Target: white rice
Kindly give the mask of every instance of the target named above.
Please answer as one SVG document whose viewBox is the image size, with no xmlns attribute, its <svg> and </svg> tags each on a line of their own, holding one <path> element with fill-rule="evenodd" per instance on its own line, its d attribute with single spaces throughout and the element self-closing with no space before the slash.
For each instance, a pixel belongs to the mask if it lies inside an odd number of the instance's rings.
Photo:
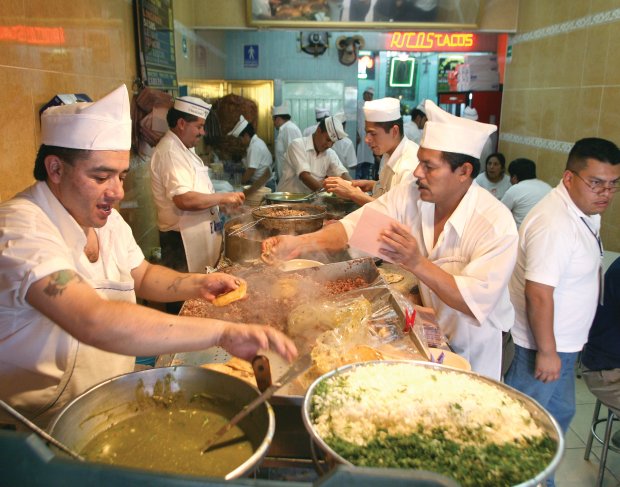
<svg viewBox="0 0 620 487">
<path fill-rule="evenodd" d="M 430 435 L 433 428 L 439 427 L 445 430 L 446 437 L 460 443 L 473 442 L 467 435 L 463 435 L 464 429 L 481 428 L 480 432 L 488 443 L 502 444 L 542 436 L 544 432 L 535 422 L 525 407 L 518 401 L 511 398 L 499 388 L 467 375 L 406 364 L 374 364 L 370 366 L 360 366 L 328 379 L 329 392 L 323 396 L 313 395 L 314 410 L 321 412 L 314 420 L 318 434 L 323 438 L 335 436 L 362 447 L 377 436 L 407 435 L 418 431 L 421 425 L 425 434 Z"/>
</svg>

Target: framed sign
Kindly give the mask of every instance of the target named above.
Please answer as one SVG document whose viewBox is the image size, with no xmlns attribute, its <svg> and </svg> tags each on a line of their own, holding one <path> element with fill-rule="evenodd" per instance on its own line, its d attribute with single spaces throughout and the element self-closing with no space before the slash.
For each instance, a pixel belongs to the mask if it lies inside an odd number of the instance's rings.
<svg viewBox="0 0 620 487">
<path fill-rule="evenodd" d="M 464 30 L 475 29 L 477 25 L 481 0 L 246 0 L 248 24 L 252 26 L 263 26 L 301 28 L 305 27 L 312 28 L 321 27 L 333 29 L 384 29 L 388 30 L 409 28 L 456 29 Z"/>
</svg>

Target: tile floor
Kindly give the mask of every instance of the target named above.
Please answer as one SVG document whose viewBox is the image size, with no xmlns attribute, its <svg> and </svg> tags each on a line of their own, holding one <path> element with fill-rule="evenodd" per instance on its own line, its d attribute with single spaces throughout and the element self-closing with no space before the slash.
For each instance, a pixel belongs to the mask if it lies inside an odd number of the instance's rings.
<svg viewBox="0 0 620 487">
<path fill-rule="evenodd" d="M 566 448 L 564 456 L 556 474 L 556 487 L 585 487 L 594 486 L 597 478 L 601 448 L 600 444 L 594 440 L 592 451 L 589 461 L 584 460 L 585 445 L 587 441 L 596 399 L 589 391 L 582 378 L 576 378 L 576 396 L 577 408 L 576 415 L 572 422 L 566 438 Z M 603 482 L 603 487 L 620 487 L 620 454 L 609 451 L 606 464 L 606 470 Z M 597 429 L 598 434 L 602 436 L 604 431 L 604 427 L 602 423 Z M 607 409 L 602 406 L 600 416 L 607 415 Z"/>
</svg>

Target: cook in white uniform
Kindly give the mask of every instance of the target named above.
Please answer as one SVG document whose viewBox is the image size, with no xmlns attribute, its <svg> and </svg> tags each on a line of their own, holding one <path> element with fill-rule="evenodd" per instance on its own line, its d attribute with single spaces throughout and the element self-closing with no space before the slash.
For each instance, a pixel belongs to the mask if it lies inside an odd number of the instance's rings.
<svg viewBox="0 0 620 487">
<path fill-rule="evenodd" d="M 124 196 L 123 181 L 128 173 L 131 141 L 131 125 L 127 88 L 122 86 L 96 102 L 48 108 L 41 116 L 41 142 L 34 169 L 36 183 L 0 206 L 0 378 L 0 397 L 42 427 L 66 403 L 97 383 L 133 370 L 136 355 L 152 355 L 204 349 L 218 343 L 235 354 L 251 358 L 257 350 L 271 344 L 289 359 L 295 353 L 290 341 L 272 329 L 196 318 L 172 316 L 135 304 L 136 296 L 150 300 L 168 301 L 201 297 L 211 300 L 217 295 L 237 288 L 238 279 L 224 274 L 183 274 L 147 263 L 128 226 L 114 208 Z M 12 419 L 0 412 L 0 423 L 12 423 Z"/>
<path fill-rule="evenodd" d="M 366 121 L 363 107 L 366 102 L 373 100 L 374 96 L 374 89 L 370 87 L 365 89 L 362 95 L 362 100 L 359 102 L 357 112 L 357 134 L 358 138 L 357 143 L 357 156 L 358 166 L 357 177 L 360 178 L 372 179 L 374 172 L 375 158 L 372 151 L 365 141 L 366 139 L 365 123 Z"/>
<path fill-rule="evenodd" d="M 294 140 L 288 148 L 284 163 L 282 177 L 277 187 L 278 191 L 298 193 L 308 193 L 318 190 L 322 187 L 324 179 L 328 176 L 339 176 L 346 179 L 350 179 L 347 169 L 343 166 L 335 152 L 331 148 L 335 141 L 347 137 L 339 117 L 328 117 L 321 121 L 316 131 L 310 136 Z"/>
<path fill-rule="evenodd" d="M 418 164 L 417 152 L 419 148 L 417 144 L 403 136 L 403 120 L 400 113 L 400 100 L 393 98 L 385 98 L 366 102 L 364 109 L 366 121 L 366 143 L 372 150 L 375 155 L 382 156 L 378 181 L 368 180 L 354 180 L 351 184 L 339 178 L 332 177 L 325 179 L 325 189 L 343 198 L 352 200 L 361 206 L 374 200 L 398 184 L 411 182 L 415 179 L 413 174 Z"/>
<path fill-rule="evenodd" d="M 251 190 L 265 185 L 271 189 L 275 191 L 275 184 L 273 180 L 271 169 L 273 162 L 273 158 L 265 142 L 256 135 L 253 125 L 240 114 L 240 119 L 227 135 L 238 137 L 243 145 L 247 148 L 246 156 L 243 160 L 245 170 L 241 178 L 242 184 L 251 184 Z"/>
<path fill-rule="evenodd" d="M 275 145 L 274 149 L 275 155 L 275 169 L 278 181 L 282 180 L 282 174 L 285 156 L 290 143 L 294 140 L 302 137 L 301 129 L 291 121 L 291 111 L 287 102 L 281 105 L 272 107 L 272 116 L 274 127 L 278 130 L 278 134 L 275 140 Z"/>
<path fill-rule="evenodd" d="M 321 120 L 331 115 L 329 109 L 322 107 L 315 107 L 315 113 L 316 123 L 311 125 L 307 127 L 303 130 L 302 135 L 304 137 L 311 135 L 315 132 Z"/>
<path fill-rule="evenodd" d="M 414 142 L 419 145 L 423 131 L 424 124 L 426 123 L 427 119 L 426 115 L 423 110 L 423 105 L 419 104 L 411 113 L 411 121 L 404 124 L 404 133 L 406 137 Z"/>
<path fill-rule="evenodd" d="M 510 301 L 507 286 L 515 263 L 518 237 L 515 223 L 506 207 L 473 181 L 479 167 L 478 157 L 488 136 L 497 127 L 451 116 L 427 99 L 425 106 L 428 119 L 418 154 L 419 164 L 415 172 L 417 182 L 402 184 L 339 221 L 311 234 L 273 237 L 263 242 L 263 250 L 281 259 L 291 259 L 310 251 L 324 250 L 337 251 L 345 247 L 357 225 L 363 225 L 365 208 L 373 208 L 397 220 L 398 224 L 389 224 L 381 233 L 381 253 L 418 277 L 423 304 L 435 308 L 440 325 L 456 352 L 471 362 L 473 370 L 495 379 L 500 379 L 502 347 L 501 331 L 509 329 L 514 321 L 514 311 Z"/>
<path fill-rule="evenodd" d="M 222 230 L 219 205 L 238 206 L 244 202 L 244 193 L 234 192 L 216 193 L 208 174 L 208 168 L 194 150 L 195 145 L 204 134 L 204 125 L 211 106 L 199 98 L 186 96 L 176 99 L 173 107 L 168 112 L 167 119 L 169 130 L 157 145 L 151 159 L 151 185 L 157 213 L 157 222 L 159 230 L 163 264 L 177 270 L 204 273 L 206 266 L 216 266 L 221 254 Z"/>
</svg>

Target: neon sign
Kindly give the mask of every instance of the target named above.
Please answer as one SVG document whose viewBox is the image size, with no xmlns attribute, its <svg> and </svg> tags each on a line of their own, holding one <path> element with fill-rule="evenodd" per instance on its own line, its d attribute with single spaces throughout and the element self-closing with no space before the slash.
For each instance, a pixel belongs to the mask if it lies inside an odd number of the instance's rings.
<svg viewBox="0 0 620 487">
<path fill-rule="evenodd" d="M 61 45 L 65 44 L 65 33 L 63 27 L 38 27 L 19 25 L 11 26 L 0 26 L 0 41 L 6 41 L 38 45 Z"/>
<path fill-rule="evenodd" d="M 477 39 L 476 34 L 472 33 L 423 32 L 393 32 L 390 37 L 388 49 L 402 51 L 472 51 L 476 50 Z"/>
</svg>

